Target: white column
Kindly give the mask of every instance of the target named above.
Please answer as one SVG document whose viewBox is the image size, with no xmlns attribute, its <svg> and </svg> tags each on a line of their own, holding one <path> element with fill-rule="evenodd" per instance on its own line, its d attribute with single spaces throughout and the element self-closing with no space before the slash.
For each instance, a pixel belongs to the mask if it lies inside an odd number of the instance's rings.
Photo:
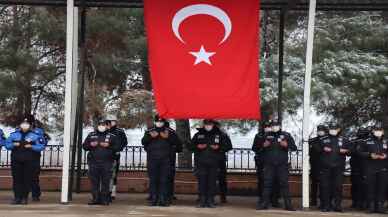
<svg viewBox="0 0 388 217">
<path fill-rule="evenodd" d="M 66 75 L 65 98 L 64 123 L 63 146 L 64 144 L 63 153 L 62 182 L 61 195 L 61 203 L 68 203 L 69 183 L 70 155 L 71 146 L 72 142 L 72 137 L 74 133 L 74 123 L 75 125 L 74 116 L 75 106 L 74 92 L 72 91 L 76 90 L 76 77 L 78 60 L 77 59 L 77 51 L 78 43 L 76 34 L 78 34 L 78 21 L 77 17 L 78 15 L 77 10 L 74 6 L 74 0 L 67 0 L 67 10 L 66 45 Z"/>
<path fill-rule="evenodd" d="M 313 53 L 314 31 L 315 24 L 316 6 L 316 0 L 310 0 L 309 14 L 308 27 L 307 50 L 306 55 L 306 68 L 304 84 L 304 96 L 303 119 L 303 133 L 302 131 L 303 139 L 303 167 L 302 184 L 303 196 L 302 200 L 303 208 L 308 209 L 310 205 L 309 202 L 310 198 L 309 191 L 310 184 L 309 175 L 310 171 L 309 158 L 309 145 L 308 143 L 310 127 L 310 114 L 311 110 L 310 106 L 311 84 L 311 77 L 313 58 Z"/>
</svg>

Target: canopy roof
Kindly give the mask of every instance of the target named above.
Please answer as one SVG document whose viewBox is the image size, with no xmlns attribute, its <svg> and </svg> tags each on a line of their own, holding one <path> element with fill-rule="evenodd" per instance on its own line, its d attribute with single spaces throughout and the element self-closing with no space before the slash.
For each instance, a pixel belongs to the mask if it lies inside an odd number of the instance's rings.
<svg viewBox="0 0 388 217">
<path fill-rule="evenodd" d="M 388 10 L 388 0 L 317 0 L 317 10 L 358 10 L 360 11 L 365 10 Z M 75 5 L 80 6 L 84 2 L 86 7 L 128 7 L 139 8 L 143 7 L 142 0 L 75 0 Z M 267 10 L 278 10 L 284 8 L 296 10 L 307 10 L 309 0 L 261 0 L 262 9 Z M 0 4 L 8 4 L 29 5 L 52 6 L 66 6 L 66 0 L 0 0 Z"/>
</svg>

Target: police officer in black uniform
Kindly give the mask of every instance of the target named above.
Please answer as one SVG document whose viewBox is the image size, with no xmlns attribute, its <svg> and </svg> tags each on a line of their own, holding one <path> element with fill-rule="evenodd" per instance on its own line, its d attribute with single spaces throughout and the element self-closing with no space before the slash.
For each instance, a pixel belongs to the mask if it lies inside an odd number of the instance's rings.
<svg viewBox="0 0 388 217">
<path fill-rule="evenodd" d="M 264 184 L 264 173 L 263 168 L 264 170 L 263 151 L 263 145 L 264 139 L 266 135 L 267 134 L 272 132 L 272 123 L 271 121 L 268 121 L 264 122 L 258 134 L 255 135 L 254 141 L 252 147 L 253 152 L 254 150 L 255 156 L 255 164 L 256 166 L 257 184 L 258 201 L 257 205 L 258 205 L 263 202 L 262 201 L 263 192 Z"/>
<path fill-rule="evenodd" d="M 220 152 L 219 168 L 218 175 L 218 184 L 220 196 L 220 202 L 223 203 L 227 203 L 227 197 L 226 199 L 228 187 L 227 184 L 227 151 L 228 153 L 231 149 L 232 151 L 232 146 L 231 146 L 226 149 L 222 150 L 225 152 Z M 223 132 L 227 137 L 229 141 L 227 142 L 231 144 L 232 144 L 230 138 L 227 134 L 227 133 L 223 131 Z M 217 127 L 221 130 L 219 122 L 215 122 Z"/>
<path fill-rule="evenodd" d="M 322 199 L 321 211 L 326 212 L 333 210 L 337 212 L 342 212 L 342 206 L 341 208 L 342 198 L 342 189 L 345 166 L 346 155 L 350 154 L 350 150 L 349 143 L 347 139 L 340 135 L 341 129 L 338 124 L 332 122 L 329 126 L 329 135 L 322 137 L 320 141 L 320 146 L 318 146 L 316 151 L 320 153 L 320 161 L 321 171 L 320 180 Z"/>
<path fill-rule="evenodd" d="M 387 164 L 388 146 L 387 142 L 384 138 L 384 132 L 383 128 L 381 124 L 376 124 L 373 128 L 371 136 L 365 141 L 365 145 L 359 148 L 359 153 L 365 160 L 365 171 L 367 187 L 367 191 L 368 211 L 371 213 L 386 213 L 383 206 L 385 198 L 386 188 L 387 190 L 388 166 Z"/>
<path fill-rule="evenodd" d="M 365 177 L 365 172 L 364 163 L 365 159 L 360 155 L 358 150 L 363 149 L 365 144 L 366 140 L 370 138 L 370 129 L 362 127 L 358 129 L 358 130 L 355 138 L 350 141 L 351 153 L 350 165 L 351 167 L 351 180 L 352 186 L 351 184 L 352 207 L 361 210 L 366 207 L 366 186 L 367 188 Z"/>
<path fill-rule="evenodd" d="M 127 137 L 123 129 L 118 128 L 117 123 L 117 117 L 114 115 L 108 115 L 106 119 L 107 126 L 108 128 L 108 132 L 116 136 L 118 142 L 120 147 L 119 151 L 115 152 L 113 155 L 113 160 L 114 158 L 113 164 L 112 179 L 110 185 L 110 199 L 113 200 L 115 199 L 116 195 L 117 182 L 120 165 L 120 152 L 124 150 L 128 143 Z"/>
<path fill-rule="evenodd" d="M 94 132 L 90 133 L 85 140 L 83 144 L 83 149 L 88 152 L 87 158 L 88 162 L 89 170 L 89 178 L 91 182 L 92 188 L 92 200 L 87 204 L 92 205 L 109 205 L 110 201 L 110 183 L 112 176 L 113 161 L 113 157 L 114 153 L 120 150 L 120 144 L 115 135 L 108 132 L 106 121 L 102 119 L 98 121 L 98 125 Z"/>
<path fill-rule="evenodd" d="M 176 200 L 175 193 L 175 185 L 176 165 L 176 155 L 177 153 L 181 153 L 183 150 L 183 145 L 181 141 L 174 130 L 170 127 L 170 123 L 167 120 L 158 118 L 160 122 L 159 125 L 161 125 L 163 121 L 163 126 L 165 126 L 169 131 L 170 135 L 173 139 L 171 140 L 173 141 L 170 156 L 170 168 L 168 189 L 167 196 L 168 203 L 171 204 L 173 200 Z"/>
<path fill-rule="evenodd" d="M 173 151 L 175 146 L 181 142 L 176 135 L 169 128 L 165 126 L 165 119 L 155 116 L 154 126 L 150 128 L 146 131 L 142 140 L 142 143 L 147 153 L 147 163 L 148 173 L 150 181 L 150 191 L 151 201 L 150 206 L 169 206 L 169 200 L 168 196 L 169 188 L 169 181 L 171 177 L 171 154 Z"/>
<path fill-rule="evenodd" d="M 320 159 L 319 152 L 316 152 L 317 148 L 314 148 L 314 146 L 318 146 L 318 148 L 320 144 L 320 140 L 323 136 L 327 136 L 328 130 L 327 126 L 323 125 L 318 125 L 317 128 L 317 136 L 309 140 L 309 150 L 310 160 L 309 158 L 311 169 L 310 173 L 311 183 L 311 205 L 313 206 L 317 206 L 318 191 L 319 187 L 320 165 Z"/>
<path fill-rule="evenodd" d="M 266 134 L 263 140 L 262 144 L 262 149 L 264 165 L 264 182 L 263 201 L 258 205 L 257 209 L 259 210 L 268 209 L 270 202 L 271 193 L 273 192 L 273 188 L 274 180 L 277 178 L 281 194 L 283 196 L 284 200 L 285 209 L 289 211 L 295 211 L 292 205 L 290 196 L 289 192 L 288 177 L 288 171 L 289 167 L 288 162 L 288 152 L 297 150 L 294 140 L 290 134 L 281 130 L 280 122 L 274 121 L 272 124 L 272 132 Z"/>
<path fill-rule="evenodd" d="M 203 127 L 196 129 L 199 131 L 192 137 L 192 143 L 190 149 L 195 152 L 196 158 L 196 175 L 198 179 L 199 192 L 200 198 L 198 206 L 200 208 L 208 207 L 213 209 L 216 205 L 215 204 L 214 198 L 216 191 L 217 177 L 219 169 L 219 162 L 223 155 L 225 154 L 226 150 L 230 150 L 232 146 L 231 142 L 228 136 L 223 132 L 219 128 L 214 120 L 207 119 L 203 121 Z"/>
</svg>

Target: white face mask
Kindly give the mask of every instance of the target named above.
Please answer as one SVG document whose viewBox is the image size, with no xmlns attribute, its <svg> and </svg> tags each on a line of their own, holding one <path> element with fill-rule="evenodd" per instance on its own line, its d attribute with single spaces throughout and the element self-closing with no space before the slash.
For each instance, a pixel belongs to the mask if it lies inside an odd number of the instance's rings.
<svg viewBox="0 0 388 217">
<path fill-rule="evenodd" d="M 324 131 L 319 131 L 317 132 L 318 136 L 323 136 L 327 133 Z"/>
<path fill-rule="evenodd" d="M 208 132 L 212 130 L 213 129 L 213 125 L 205 125 L 204 127 L 207 132 L 208 130 Z"/>
<path fill-rule="evenodd" d="M 264 132 L 268 133 L 271 132 L 272 132 L 272 128 L 270 127 L 266 127 L 265 129 L 264 127 Z"/>
<path fill-rule="evenodd" d="M 334 129 L 330 129 L 332 130 L 329 130 L 329 134 L 333 136 L 337 136 L 338 134 L 338 130 Z"/>
<path fill-rule="evenodd" d="M 164 122 L 157 121 L 156 123 L 155 121 L 155 126 L 158 128 L 160 128 L 164 126 Z"/>
<path fill-rule="evenodd" d="M 279 132 L 281 128 L 280 126 L 273 126 L 272 129 L 273 132 Z"/>
<path fill-rule="evenodd" d="M 107 127 L 106 129 L 106 126 L 102 125 L 99 125 L 97 128 L 98 131 L 102 133 L 106 131 Z"/>
<path fill-rule="evenodd" d="M 376 131 L 373 132 L 374 136 L 379 138 L 383 136 L 384 132 L 380 130 Z"/>
<path fill-rule="evenodd" d="M 20 127 L 22 131 L 28 131 L 30 128 L 30 124 L 28 123 L 21 123 Z"/>
</svg>

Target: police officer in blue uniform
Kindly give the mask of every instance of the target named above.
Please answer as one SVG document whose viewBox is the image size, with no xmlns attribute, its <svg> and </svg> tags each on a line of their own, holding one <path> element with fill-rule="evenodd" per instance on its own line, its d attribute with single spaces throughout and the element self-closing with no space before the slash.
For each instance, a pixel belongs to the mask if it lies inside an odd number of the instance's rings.
<svg viewBox="0 0 388 217">
<path fill-rule="evenodd" d="M 11 151 L 11 165 L 13 180 L 14 199 L 11 204 L 28 204 L 28 196 L 31 189 L 33 178 L 38 172 L 35 165 L 36 161 L 36 154 L 40 152 L 44 149 L 44 144 L 41 143 L 39 135 L 35 134 L 32 130 L 32 120 L 27 117 L 22 121 L 20 125 L 20 129 L 18 129 L 10 135 L 5 144 L 6 148 Z"/>
<path fill-rule="evenodd" d="M 272 132 L 267 133 L 262 139 L 262 150 L 264 166 L 264 181 L 263 200 L 257 207 L 258 210 L 262 210 L 267 209 L 270 203 L 271 196 L 274 189 L 274 180 L 277 179 L 282 197 L 284 198 L 285 209 L 289 211 L 295 211 L 292 205 L 290 196 L 289 192 L 288 175 L 289 166 L 288 163 L 288 155 L 289 151 L 296 151 L 297 149 L 296 145 L 294 140 L 290 134 L 281 130 L 280 122 L 274 121 L 272 124 Z"/>
<path fill-rule="evenodd" d="M 346 155 L 350 154 L 350 148 L 348 140 L 344 137 L 340 135 L 341 129 L 338 124 L 332 122 L 329 126 L 329 135 L 325 136 L 320 139 L 320 146 L 317 146 L 317 152 L 320 153 L 320 163 L 321 169 L 320 180 L 322 199 L 321 211 L 327 212 L 332 210 L 338 212 L 342 212 L 342 188 L 344 175 Z"/>
<path fill-rule="evenodd" d="M 232 146 L 231 142 L 228 136 L 218 128 L 217 123 L 213 120 L 208 119 L 203 121 L 203 128 L 197 128 L 198 132 L 193 136 L 191 145 L 190 150 L 194 152 L 196 156 L 196 175 L 198 179 L 199 195 L 200 196 L 199 201 L 198 207 L 202 208 L 206 207 L 213 208 L 216 206 L 214 199 L 216 191 L 217 181 L 217 177 L 219 169 L 219 162 L 223 155 L 225 154 L 226 150 L 230 150 Z"/>
<path fill-rule="evenodd" d="M 381 124 L 376 124 L 373 128 L 371 136 L 365 141 L 365 145 L 359 147 L 359 153 L 365 160 L 365 172 L 367 187 L 367 191 L 368 211 L 371 213 L 386 213 L 383 206 L 385 198 L 386 188 L 387 190 L 388 172 L 387 158 L 388 152 L 388 144 L 384 137 L 384 132 L 383 128 Z"/>
<path fill-rule="evenodd" d="M 102 118 L 98 123 L 98 125 L 94 132 L 90 133 L 85 140 L 83 144 L 83 149 L 88 152 L 87 158 L 88 162 L 89 170 L 89 178 L 91 182 L 92 188 L 92 200 L 87 204 L 92 205 L 109 205 L 110 201 L 110 183 L 112 176 L 113 161 L 113 157 L 114 153 L 120 149 L 120 144 L 117 140 L 115 135 L 108 132 L 106 121 Z"/>
<path fill-rule="evenodd" d="M 144 148 L 147 153 L 147 165 L 149 178 L 150 196 L 150 206 L 169 206 L 169 188 L 170 184 L 169 183 L 171 176 L 171 154 L 174 150 L 174 146 L 180 143 L 180 141 L 176 135 L 165 124 L 166 120 L 162 118 L 157 115 L 154 121 L 154 125 L 146 131 L 142 139 L 142 144 Z"/>
<path fill-rule="evenodd" d="M 310 171 L 311 185 L 311 205 L 313 206 L 317 206 L 317 202 L 319 186 L 320 166 L 320 153 L 315 150 L 319 150 L 318 149 L 313 147 L 318 146 L 319 148 L 321 138 L 327 135 L 328 131 L 328 130 L 327 126 L 323 125 L 318 125 L 317 128 L 317 136 L 313 138 L 309 139 L 309 149 L 311 172 Z"/>
<path fill-rule="evenodd" d="M 110 185 L 110 200 L 114 200 L 116 196 L 117 186 L 118 175 L 120 166 L 120 152 L 124 150 L 124 149 L 128 144 L 127 136 L 126 135 L 123 129 L 118 128 L 117 123 L 117 117 L 114 115 L 108 115 L 106 119 L 108 129 L 109 133 L 114 134 L 120 144 L 120 148 L 119 151 L 115 152 L 113 156 L 114 162 L 113 161 L 112 179 Z"/>
</svg>

